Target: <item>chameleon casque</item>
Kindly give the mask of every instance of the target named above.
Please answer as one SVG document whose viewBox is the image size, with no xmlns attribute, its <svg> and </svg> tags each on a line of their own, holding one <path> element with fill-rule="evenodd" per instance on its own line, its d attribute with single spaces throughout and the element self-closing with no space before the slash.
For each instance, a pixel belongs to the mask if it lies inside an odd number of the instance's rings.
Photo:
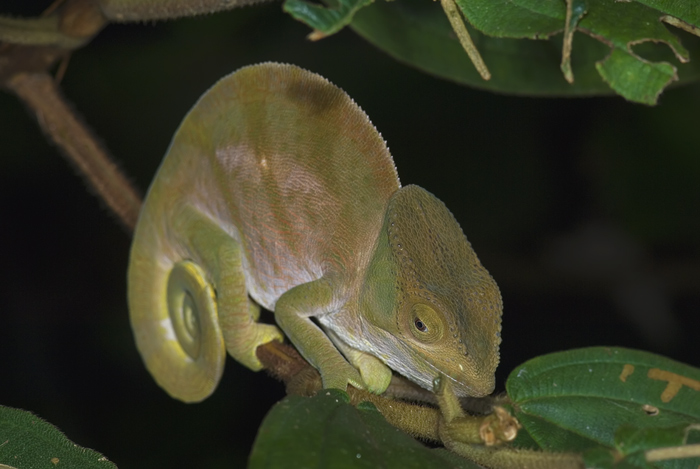
<svg viewBox="0 0 700 469">
<path fill-rule="evenodd" d="M 388 387 L 392 369 L 429 390 L 435 377 L 442 373 L 451 380 L 458 395 L 481 396 L 492 393 L 499 354 L 502 303 L 498 287 L 477 258 L 456 220 L 441 201 L 417 185 L 400 186 L 394 163 L 385 143 L 366 115 L 348 95 L 322 77 L 295 66 L 267 63 L 246 67 L 220 80 L 200 98 L 181 124 L 147 194 L 135 232 L 128 271 L 128 302 L 137 346 L 152 376 L 171 396 L 187 402 L 202 401 L 214 391 L 223 371 L 226 353 L 253 371 L 262 368 L 254 352 L 257 346 L 287 336 L 306 360 L 320 371 L 324 387 L 345 389 L 348 384 L 380 393 Z M 277 326 L 259 323 L 260 305 L 274 312 Z"/>
</svg>

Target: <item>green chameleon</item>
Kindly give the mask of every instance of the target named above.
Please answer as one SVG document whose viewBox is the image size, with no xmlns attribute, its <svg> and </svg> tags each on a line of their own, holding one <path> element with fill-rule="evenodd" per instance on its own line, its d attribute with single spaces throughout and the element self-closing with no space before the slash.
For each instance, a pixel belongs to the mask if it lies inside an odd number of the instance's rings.
<svg viewBox="0 0 700 469">
<path fill-rule="evenodd" d="M 478 259 L 455 219 L 442 202 L 419 186 L 401 186 L 387 146 L 366 115 L 342 90 L 319 76 L 292 65 L 268 63 L 246 67 L 222 79 L 203 95 L 182 122 L 147 194 L 135 232 L 128 274 L 128 302 L 137 346 L 152 376 L 172 396 L 187 402 L 202 401 L 214 391 L 223 371 L 226 353 L 253 371 L 262 367 L 254 352 L 259 345 L 287 336 L 307 361 L 320 371 L 324 387 L 346 389 L 348 384 L 380 393 L 388 387 L 392 369 L 429 390 L 439 373 L 448 377 L 458 395 L 481 396 L 492 393 L 499 354 L 502 303 L 498 287 Z M 260 306 L 274 312 L 277 326 L 259 323 Z"/>
</svg>

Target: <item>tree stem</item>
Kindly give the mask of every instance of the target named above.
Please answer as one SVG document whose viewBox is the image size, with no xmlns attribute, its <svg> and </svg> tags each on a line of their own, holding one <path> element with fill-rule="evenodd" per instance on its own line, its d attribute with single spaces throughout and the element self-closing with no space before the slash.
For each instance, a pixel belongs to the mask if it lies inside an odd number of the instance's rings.
<svg viewBox="0 0 700 469">
<path fill-rule="evenodd" d="M 125 226 L 132 232 L 136 224 L 141 204 L 140 197 L 89 128 L 78 118 L 51 76 L 45 73 L 20 73 L 8 80 L 7 85 L 34 113 L 42 129 L 62 151 L 64 155 L 77 169 L 86 182 L 118 217 Z"/>
</svg>

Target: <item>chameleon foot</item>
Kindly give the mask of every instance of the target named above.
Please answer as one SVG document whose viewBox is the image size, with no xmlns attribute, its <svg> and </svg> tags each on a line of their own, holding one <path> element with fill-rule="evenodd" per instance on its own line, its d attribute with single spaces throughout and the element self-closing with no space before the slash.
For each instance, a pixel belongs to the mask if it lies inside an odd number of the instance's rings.
<svg viewBox="0 0 700 469">
<path fill-rule="evenodd" d="M 347 385 L 349 384 L 358 389 L 367 389 L 366 385 L 357 369 L 341 358 L 338 362 L 329 366 L 322 367 L 320 371 L 324 388 L 329 388 L 340 389 L 344 391 L 347 389 Z"/>
<path fill-rule="evenodd" d="M 244 343 L 226 344 L 228 352 L 239 362 L 248 368 L 254 371 L 258 371 L 264 368 L 263 364 L 258 359 L 256 353 L 257 347 L 273 341 L 283 342 L 284 336 L 277 326 L 258 323 L 251 327 L 248 335 L 245 339 Z"/>
</svg>

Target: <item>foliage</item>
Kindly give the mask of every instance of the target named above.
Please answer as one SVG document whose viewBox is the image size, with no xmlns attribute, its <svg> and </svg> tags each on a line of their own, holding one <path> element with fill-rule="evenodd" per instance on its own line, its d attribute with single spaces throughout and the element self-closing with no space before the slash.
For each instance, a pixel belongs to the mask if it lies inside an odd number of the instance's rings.
<svg viewBox="0 0 700 469">
<path fill-rule="evenodd" d="M 286 467 L 291 459 L 300 467 L 369 468 L 387 467 L 455 468 L 474 469 L 479 467 L 443 449 L 430 449 L 388 423 L 374 405 L 366 402 L 355 407 L 351 405 L 347 393 L 336 390 L 325 390 L 313 397 L 288 396 L 271 409 L 259 430 L 255 445 L 251 454 L 250 469 L 278 467 Z"/>
<path fill-rule="evenodd" d="M 492 80 L 484 82 L 468 61 L 440 8 L 427 2 L 409 1 L 378 2 L 359 11 L 352 23 L 353 29 L 397 59 L 434 74 L 474 86 L 500 92 L 535 95 L 577 95 L 616 92 L 629 100 L 647 104 L 655 104 L 661 91 L 673 82 L 695 80 L 700 76 L 700 65 L 690 61 L 690 54 L 680 41 L 677 28 L 672 34 L 661 21 L 669 21 L 697 34 L 700 21 L 699 9 L 690 2 L 617 2 L 613 0 L 579 0 L 567 2 L 572 9 L 568 25 L 566 2 L 558 0 L 498 0 L 458 0 L 457 4 L 467 20 L 474 27 L 471 31 L 488 67 L 492 70 Z M 332 20 L 327 13 L 332 7 L 327 10 L 318 9 L 317 15 L 295 16 L 317 30 L 327 32 L 336 31 L 347 22 L 347 14 L 341 20 Z M 639 45 L 647 42 L 662 43 L 668 46 L 668 50 L 656 49 L 650 53 L 636 51 Z M 698 38 L 686 37 L 694 55 L 700 51 Z M 579 32 L 572 50 L 567 50 L 574 38 L 574 32 Z M 296 4 L 299 0 L 287 0 L 286 5 Z M 365 4 L 357 2 L 353 12 Z"/>
<path fill-rule="evenodd" d="M 507 382 L 507 392 L 513 404 L 514 414 L 523 426 L 514 444 L 521 447 L 559 452 L 567 451 L 583 453 L 589 467 L 617 467 L 672 467 L 668 466 L 695 468 L 700 464 L 700 457 L 651 463 L 644 459 L 644 452 L 660 447 L 672 447 L 700 441 L 700 370 L 651 353 L 621 348 L 595 347 L 569 351 L 538 357 L 527 362 L 512 371 Z"/>
<path fill-rule="evenodd" d="M 284 10 L 296 19 L 306 23 L 314 25 L 315 30 L 308 38 L 316 40 L 335 33 L 350 23 L 355 13 L 360 9 L 371 4 L 373 0 L 337 0 L 329 2 L 332 8 L 325 8 L 324 6 L 304 0 L 289 0 L 284 3 Z"/>
<path fill-rule="evenodd" d="M 589 468 L 650 468 L 663 467 L 696 468 L 700 462 L 699 446 L 683 446 L 700 442 L 700 370 L 651 353 L 622 348 L 594 347 L 551 354 L 535 358 L 516 368 L 509 376 L 507 384 L 509 406 L 522 427 L 512 445 L 522 450 L 583 454 Z M 404 467 L 472 467 L 469 462 L 423 446 L 388 424 L 372 404 L 366 403 L 351 407 L 346 393 L 330 389 L 312 398 L 289 396 L 272 409 L 261 426 L 251 457 L 251 468 L 282 467 L 291 458 L 306 467 L 377 467 L 397 465 Z M 521 467 L 520 456 L 506 448 L 503 452 L 512 458 L 512 465 L 503 467 Z M 664 457 L 669 460 L 654 460 L 660 449 L 666 451 L 670 446 L 676 454 Z M 690 449 L 692 458 L 683 454 L 683 448 Z"/>
<path fill-rule="evenodd" d="M 72 467 L 90 469 L 115 469 L 117 467 L 100 454 L 92 450 L 80 447 L 69 440 L 53 425 L 26 411 L 0 406 L 0 466 L 21 469 L 48 468 L 57 467 Z"/>
</svg>

